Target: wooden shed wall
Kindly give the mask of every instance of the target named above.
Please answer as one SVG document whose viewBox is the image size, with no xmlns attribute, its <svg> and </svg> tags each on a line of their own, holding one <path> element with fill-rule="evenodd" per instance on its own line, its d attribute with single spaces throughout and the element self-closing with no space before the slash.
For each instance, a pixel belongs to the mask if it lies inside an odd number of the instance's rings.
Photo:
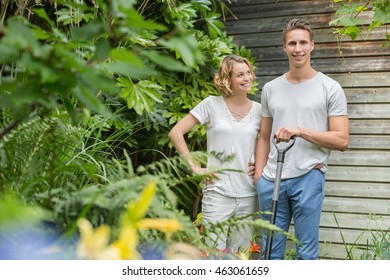
<svg viewBox="0 0 390 280">
<path fill-rule="evenodd" d="M 315 32 L 315 48 L 312 53 L 312 63 L 313 67 L 338 81 L 344 89 L 347 97 L 350 122 L 350 148 L 344 152 L 333 151 L 329 160 L 329 170 L 326 176 L 326 196 L 324 202 L 320 230 L 320 258 L 343 259 L 347 258 L 346 244 L 353 245 L 365 245 L 371 234 L 368 230 L 389 230 L 390 226 L 390 47 L 382 48 L 382 41 L 385 36 L 386 28 L 377 28 L 371 33 L 360 36 L 353 42 L 347 38 L 342 38 L 339 43 L 329 23 L 335 16 L 329 0 L 313 1 L 259 0 L 231 0 L 225 2 L 237 18 L 228 17 L 225 23 L 227 34 L 233 37 L 234 42 L 251 50 L 252 56 L 256 57 L 256 73 L 260 87 L 272 79 L 288 71 L 288 60 L 282 48 L 282 28 L 288 20 L 294 17 L 304 19 L 310 23 Z M 362 253 L 357 249 L 351 252 L 356 259 Z M 260 102 L 260 93 L 255 97 Z"/>
</svg>

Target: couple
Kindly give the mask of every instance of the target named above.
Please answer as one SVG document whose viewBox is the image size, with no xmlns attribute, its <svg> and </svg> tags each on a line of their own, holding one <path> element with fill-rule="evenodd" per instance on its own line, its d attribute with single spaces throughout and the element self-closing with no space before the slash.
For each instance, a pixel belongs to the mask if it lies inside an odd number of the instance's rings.
<svg viewBox="0 0 390 280">
<path fill-rule="evenodd" d="M 214 78 L 214 83 L 223 96 L 209 96 L 192 109 L 189 114 L 176 124 L 168 134 L 179 154 L 186 157 L 189 166 L 194 173 L 201 174 L 214 168 L 228 168 L 245 171 L 218 174 L 218 178 L 203 188 L 202 209 L 203 222 L 207 225 L 224 221 L 233 216 L 244 216 L 259 211 L 270 211 L 277 161 L 276 148 L 269 143 L 275 137 L 277 142 L 288 142 L 292 137 L 296 137 L 295 145 L 286 155 L 280 187 L 276 226 L 287 232 L 293 217 L 296 237 L 301 243 L 297 248 L 297 259 L 318 259 L 319 227 L 322 204 L 324 196 L 325 173 L 327 169 L 327 160 L 331 150 L 346 150 L 349 139 L 349 125 L 345 94 L 339 83 L 322 73 L 315 70 L 311 65 L 310 55 L 314 47 L 313 32 L 310 26 L 304 21 L 292 18 L 283 29 L 283 47 L 289 59 L 289 72 L 265 84 L 262 91 L 261 104 L 250 100 L 247 95 L 255 78 L 253 67 L 247 59 L 236 55 L 230 55 L 224 58 Z M 184 136 L 197 124 L 205 124 L 207 129 L 207 152 L 221 152 L 227 155 L 234 154 L 233 160 L 223 164 L 209 155 L 206 168 L 202 167 L 192 160 Z M 232 251 L 247 248 L 253 235 L 253 228 L 233 228 L 225 235 L 220 235 L 212 241 L 217 248 Z M 283 259 L 287 238 L 281 234 L 274 234 L 271 259 Z M 263 259 L 267 235 L 262 236 Z M 269 220 L 267 215 L 262 214 L 262 219 Z"/>
</svg>

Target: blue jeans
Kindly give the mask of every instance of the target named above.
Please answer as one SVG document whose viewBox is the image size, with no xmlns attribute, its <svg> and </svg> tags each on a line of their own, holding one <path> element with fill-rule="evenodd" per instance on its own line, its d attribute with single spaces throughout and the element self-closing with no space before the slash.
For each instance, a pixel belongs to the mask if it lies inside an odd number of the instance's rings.
<svg viewBox="0 0 390 280">
<path fill-rule="evenodd" d="M 277 206 L 276 217 L 276 226 L 287 232 L 290 226 L 292 218 L 294 218 L 295 234 L 296 237 L 303 245 L 297 245 L 296 251 L 297 259 L 309 260 L 318 258 L 319 239 L 319 225 L 324 195 L 325 175 L 319 170 L 314 169 L 300 177 L 280 181 L 280 187 L 279 198 Z M 267 180 L 262 176 L 256 184 L 259 198 L 260 211 L 271 211 L 272 197 L 274 185 L 274 181 Z M 275 233 L 272 242 L 271 259 L 283 259 L 286 245 L 286 236 L 279 233 Z M 262 236 L 262 243 L 263 253 L 261 257 L 264 259 L 266 249 L 267 231 L 264 230 Z M 262 219 L 269 221 L 269 214 L 261 214 Z"/>
</svg>

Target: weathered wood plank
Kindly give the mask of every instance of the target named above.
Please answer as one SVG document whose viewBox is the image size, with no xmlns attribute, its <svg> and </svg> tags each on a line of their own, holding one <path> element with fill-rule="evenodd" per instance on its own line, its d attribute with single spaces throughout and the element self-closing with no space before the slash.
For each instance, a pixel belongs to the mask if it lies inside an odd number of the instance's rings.
<svg viewBox="0 0 390 280">
<path fill-rule="evenodd" d="M 344 151 L 346 152 L 333 151 L 328 161 L 329 165 L 338 165 L 359 166 L 375 166 L 390 167 L 390 151 L 372 151 L 350 150 Z"/>
<path fill-rule="evenodd" d="M 326 175 L 326 179 L 334 181 L 367 182 L 371 182 L 386 183 L 390 182 L 390 168 L 386 167 L 368 167 L 346 166 L 329 166 L 328 171 Z"/>
<path fill-rule="evenodd" d="M 331 242 L 334 244 L 345 244 L 364 245 L 372 239 L 372 233 L 364 229 L 353 230 L 349 229 L 327 228 L 320 228 L 319 235 L 320 242 Z M 294 227 L 290 227 L 293 228 L 288 232 L 293 235 L 295 234 Z"/>
<path fill-rule="evenodd" d="M 350 120 L 350 134 L 361 135 L 373 135 L 378 134 L 389 135 L 390 133 L 390 120 Z"/>
<path fill-rule="evenodd" d="M 325 187 L 325 196 L 342 197 L 373 198 L 386 199 L 390 197 L 390 182 L 386 183 L 356 182 L 343 182 L 326 180 Z"/>
<path fill-rule="evenodd" d="M 248 1 L 234 7 L 234 5 L 228 5 L 231 13 L 228 13 L 226 20 L 224 23 L 229 31 L 229 34 L 240 34 L 245 27 L 249 28 L 251 27 L 258 32 L 262 32 L 262 30 L 273 31 L 281 30 L 287 21 L 293 17 L 296 18 L 301 18 L 308 22 L 312 27 L 313 29 L 336 28 L 340 26 L 330 26 L 329 22 L 339 18 L 340 16 L 334 13 L 335 10 L 329 6 L 326 0 L 319 3 L 322 1 L 291 1 L 288 3 L 282 3 L 287 1 L 276 1 L 264 3 L 254 3 L 254 1 Z M 359 14 L 360 25 L 363 34 L 367 31 L 368 27 L 372 20 L 373 16 L 373 11 L 370 10 L 364 11 Z M 272 21 L 277 16 L 278 21 Z M 321 10 L 315 11 L 319 6 Z M 290 8 L 294 5 L 294 9 Z M 292 15 L 291 11 L 295 11 Z"/>
<path fill-rule="evenodd" d="M 272 18 L 286 16 L 289 18 L 302 16 L 306 19 L 308 15 L 321 14 L 332 14 L 331 21 L 338 18 L 341 16 L 335 14 L 335 8 L 332 7 L 327 0 L 310 1 L 308 4 L 308 0 L 304 1 L 261 1 L 251 0 L 249 1 L 236 1 L 236 3 L 229 1 L 228 6 L 234 15 L 229 14 L 227 18 L 230 20 L 238 18 L 240 20 L 263 18 Z M 369 25 L 373 16 L 373 12 L 370 10 L 368 11 L 364 11 L 359 14 L 359 18 L 365 25 Z M 311 22 L 311 26 L 315 26 L 315 22 Z M 322 28 L 329 27 L 328 25 L 320 27 Z M 368 6 L 369 9 L 371 6 Z"/>
<path fill-rule="evenodd" d="M 389 119 L 390 117 L 390 103 L 386 103 L 388 104 L 348 104 L 348 114 L 350 119 Z"/>
<path fill-rule="evenodd" d="M 352 245 L 356 246 L 365 246 L 368 241 L 372 240 L 372 235 L 370 232 L 362 230 L 363 231 L 359 231 L 344 229 L 340 230 L 336 229 L 330 229 L 324 228 L 319 231 L 319 237 L 321 244 L 329 243 L 334 244 L 342 245 L 346 244 L 350 246 Z M 294 234 L 294 230 L 289 233 Z"/>
<path fill-rule="evenodd" d="M 291 0 L 243 0 L 224 0 L 222 1 L 229 5 L 228 6 L 232 7 L 237 6 L 241 7 L 242 6 L 248 6 L 262 4 L 275 4 L 276 2 L 280 3 L 287 2 L 291 2 Z M 312 2 L 312 0 L 299 0 L 301 1 Z M 326 0 L 322 0 L 323 3 Z"/>
<path fill-rule="evenodd" d="M 229 35 L 238 35 L 244 33 L 259 33 L 278 32 L 280 33 L 288 21 L 292 18 L 291 16 L 285 17 L 280 17 L 279 20 L 275 21 L 275 18 L 271 17 L 267 18 L 268 17 L 247 18 L 246 15 L 240 14 L 234 14 L 238 19 L 230 19 L 224 22 L 225 27 Z M 331 19 L 331 14 L 321 14 L 320 16 L 317 14 L 310 15 L 306 15 L 303 17 L 295 17 L 297 18 L 301 18 L 308 22 L 314 30 L 320 28 L 328 28 L 328 25 Z"/>
<path fill-rule="evenodd" d="M 231 6 L 231 10 L 237 17 L 238 15 L 243 19 L 256 18 L 279 17 L 283 16 L 298 17 L 301 15 L 314 14 L 319 14 L 330 13 L 334 12 L 333 8 L 325 4 L 326 1 L 297 1 L 283 2 L 275 1 L 272 3 L 265 3 L 267 4 L 249 2 L 245 5 Z"/>
<path fill-rule="evenodd" d="M 350 104 L 357 103 L 389 103 L 390 101 L 390 88 L 346 88 L 344 90 L 347 98 L 347 102 Z"/>
<path fill-rule="evenodd" d="M 355 247 L 352 248 L 351 257 L 348 257 L 347 248 L 345 248 L 345 245 L 341 244 L 335 244 L 328 242 L 321 242 L 319 248 L 319 253 L 320 259 L 327 259 L 344 260 L 351 259 L 351 258 L 356 260 L 360 259 L 360 256 L 366 251 L 362 249 L 361 248 Z M 348 246 L 349 251 L 351 246 Z"/>
<path fill-rule="evenodd" d="M 276 2 L 291 2 L 291 0 L 245 0 L 247 1 L 239 0 L 224 0 L 222 1 L 232 7 L 237 6 L 244 6 L 256 4 L 272 4 Z M 310 1 L 308 0 L 307 0 L 305 1 Z"/>
<path fill-rule="evenodd" d="M 346 244 L 348 248 L 343 244 L 332 243 L 331 241 L 326 241 L 320 240 L 319 249 L 319 259 L 326 260 L 342 260 L 353 259 L 360 259 L 360 257 L 365 251 L 361 248 L 363 247 L 354 246 L 351 253 L 352 257 L 348 258 L 347 253 L 347 248 L 351 251 L 351 245 Z M 292 241 L 288 240 L 286 248 L 288 249 L 286 250 L 295 250 L 295 246 L 297 246 Z"/>
<path fill-rule="evenodd" d="M 344 42 L 340 44 L 336 42 L 332 42 L 320 43 L 315 40 L 315 46 L 311 56 L 314 58 L 336 58 L 340 57 L 344 58 L 355 57 L 365 60 L 362 56 L 366 57 L 387 56 L 390 54 L 390 47 L 383 48 L 383 41 L 371 41 L 349 42 Z"/>
<path fill-rule="evenodd" d="M 313 67 L 319 71 L 326 73 L 335 73 L 356 72 L 354 73 L 363 72 L 386 71 L 390 71 L 390 56 L 388 57 L 371 57 L 369 61 L 358 58 L 331 58 L 325 59 L 321 58 L 319 59 L 313 58 L 311 59 Z M 255 61 L 256 72 L 261 76 L 266 75 L 276 75 L 280 73 L 281 69 L 285 69 L 284 72 L 289 68 L 287 59 L 284 59 L 280 61 Z"/>
<path fill-rule="evenodd" d="M 360 57 L 338 58 L 330 58 L 326 59 L 320 58 L 321 59 L 312 58 L 312 64 L 314 68 L 320 71 L 329 73 L 330 72 L 334 73 L 353 72 L 357 73 L 361 72 L 388 71 L 390 70 L 390 56 L 386 57 L 372 57 L 368 60 L 364 60 Z"/>
<path fill-rule="evenodd" d="M 390 200 L 384 199 L 359 198 L 354 198 L 352 197 L 347 199 L 339 197 L 325 197 L 323 204 L 323 212 L 333 212 L 356 213 L 364 214 L 368 213 L 378 215 L 390 215 Z"/>
<path fill-rule="evenodd" d="M 257 61 L 253 64 L 256 68 L 255 72 L 257 76 L 276 75 L 287 72 L 289 68 L 289 64 L 287 59 L 283 59 L 285 60 L 277 61 Z"/>
<path fill-rule="evenodd" d="M 319 234 L 321 242 L 331 242 L 334 244 L 352 244 L 356 246 L 359 245 L 366 245 L 368 241 L 372 240 L 372 233 L 368 231 L 360 230 L 359 231 L 353 230 L 343 229 L 337 230 L 339 229 L 334 229 L 322 228 L 324 229 L 320 229 L 320 234 Z"/>
<path fill-rule="evenodd" d="M 324 230 L 324 228 L 331 228 L 332 231 L 338 231 L 347 229 L 352 230 L 360 233 L 366 230 L 386 230 L 390 229 L 390 216 L 386 215 L 378 216 L 366 214 L 337 213 L 323 212 L 321 216 L 320 225 L 321 230 Z"/>
<path fill-rule="evenodd" d="M 341 73 L 335 74 L 323 72 L 338 81 L 343 88 L 355 88 L 368 86 L 372 88 L 373 87 L 390 87 L 390 72 L 360 73 Z M 258 73 L 258 69 L 256 69 L 257 81 L 262 87 L 266 82 L 270 81 L 279 75 L 267 76 L 262 76 Z M 283 69 L 279 70 L 283 73 L 289 69 Z"/>
<path fill-rule="evenodd" d="M 390 149 L 390 136 L 388 135 L 373 135 L 375 136 L 367 135 L 350 135 L 349 148 L 352 149 L 379 149 L 386 150 Z"/>
</svg>

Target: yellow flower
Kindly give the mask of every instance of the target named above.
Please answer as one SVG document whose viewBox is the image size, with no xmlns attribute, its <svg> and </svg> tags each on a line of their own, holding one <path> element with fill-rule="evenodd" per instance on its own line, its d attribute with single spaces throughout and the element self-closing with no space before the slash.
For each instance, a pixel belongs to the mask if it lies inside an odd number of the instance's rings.
<svg viewBox="0 0 390 280">
<path fill-rule="evenodd" d="M 78 224 L 81 235 L 81 239 L 77 248 L 77 256 L 82 259 L 125 259 L 130 260 L 141 259 L 141 255 L 137 252 L 138 238 L 137 230 L 142 229 L 155 229 L 164 232 L 168 239 L 170 234 L 182 229 L 183 225 L 178 221 L 174 219 L 160 219 L 156 218 L 142 219 L 145 215 L 154 197 L 156 190 L 156 183 L 151 181 L 144 189 L 137 200 L 128 204 L 127 211 L 122 214 L 118 238 L 113 244 L 109 245 L 110 235 L 110 228 L 106 225 L 101 225 L 98 229 L 94 230 L 90 222 L 85 219 L 79 219 Z"/>
<path fill-rule="evenodd" d="M 81 239 L 77 247 L 77 251 L 76 251 L 78 258 L 83 259 L 96 259 L 100 260 L 119 259 L 119 253 L 117 249 L 109 245 L 110 232 L 110 228 L 106 225 L 102 225 L 95 230 L 93 228 L 89 221 L 85 219 L 80 219 L 77 223 L 80 229 Z"/>
<path fill-rule="evenodd" d="M 175 219 L 154 218 L 147 218 L 140 220 L 137 224 L 137 228 L 142 229 L 154 229 L 167 233 L 172 233 L 182 229 L 184 227 L 183 226 L 180 222 Z"/>
<path fill-rule="evenodd" d="M 183 225 L 178 221 L 174 219 L 154 218 L 148 218 L 140 220 L 137 224 L 137 228 L 140 229 L 155 229 L 161 231 L 165 233 L 167 239 L 170 239 L 172 233 L 177 231 L 183 228 Z"/>
<path fill-rule="evenodd" d="M 154 197 L 156 190 L 156 184 L 153 180 L 147 184 L 137 200 L 137 201 L 129 203 L 127 209 L 127 210 L 122 216 L 122 221 L 123 225 L 127 225 L 129 223 L 134 223 L 140 220 L 146 213 Z"/>
<path fill-rule="evenodd" d="M 119 258 L 125 260 L 134 260 L 141 259 L 140 255 L 136 249 L 138 242 L 138 237 L 137 232 L 135 228 L 131 226 L 125 226 L 127 227 L 122 227 L 121 230 L 119 238 L 113 243 L 113 247 L 114 247 L 118 250 L 120 255 Z"/>
</svg>

